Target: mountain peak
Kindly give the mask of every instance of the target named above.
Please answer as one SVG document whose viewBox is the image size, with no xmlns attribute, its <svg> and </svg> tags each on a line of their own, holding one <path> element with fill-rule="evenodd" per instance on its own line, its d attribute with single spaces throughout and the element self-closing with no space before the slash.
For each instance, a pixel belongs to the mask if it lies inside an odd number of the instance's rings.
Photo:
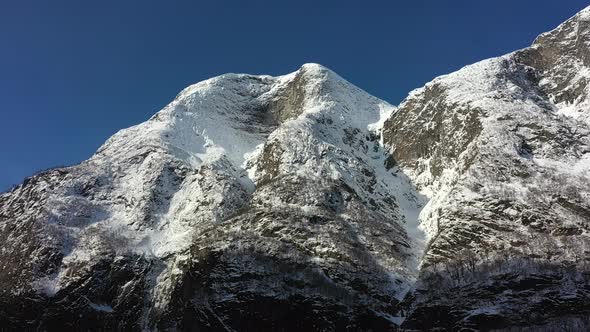
<svg viewBox="0 0 590 332">
<path fill-rule="evenodd" d="M 311 72 L 320 72 L 331 71 L 330 69 L 320 64 L 316 63 L 306 63 L 302 65 L 299 70 Z"/>
</svg>

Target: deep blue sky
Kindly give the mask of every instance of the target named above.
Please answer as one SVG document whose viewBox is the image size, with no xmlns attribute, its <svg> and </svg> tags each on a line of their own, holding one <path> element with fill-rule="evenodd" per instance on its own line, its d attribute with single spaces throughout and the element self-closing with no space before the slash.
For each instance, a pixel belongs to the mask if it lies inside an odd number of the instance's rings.
<svg viewBox="0 0 590 332">
<path fill-rule="evenodd" d="M 589 4 L 585 1 L 506 0 L 480 1 L 469 0 L 341 1 L 223 1 L 63 1 L 1 0 L 0 6 L 0 192 L 40 169 L 76 163 L 87 158 L 111 135 L 119 129 L 144 121 L 170 101 L 185 86 L 225 72 L 241 72 L 277 75 L 294 71 L 305 62 L 317 62 L 329 67 L 368 92 L 396 104 L 412 89 L 422 85 L 436 76 L 450 72 L 470 63 L 528 46 L 537 34 L 551 29 Z"/>
</svg>

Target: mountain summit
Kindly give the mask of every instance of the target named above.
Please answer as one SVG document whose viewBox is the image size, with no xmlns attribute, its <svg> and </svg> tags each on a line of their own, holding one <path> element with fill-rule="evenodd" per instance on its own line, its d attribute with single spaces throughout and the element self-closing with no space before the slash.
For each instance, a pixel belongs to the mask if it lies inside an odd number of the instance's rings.
<svg viewBox="0 0 590 332">
<path fill-rule="evenodd" d="M 192 85 L 148 121 L 114 134 L 90 159 L 72 167 L 58 168 L 36 174 L 0 197 L 0 325 L 16 329 L 253 331 L 418 330 L 504 329 L 509 330 L 590 329 L 590 85 L 590 6 L 552 31 L 540 35 L 531 47 L 474 64 L 436 79 L 411 93 L 397 108 L 370 95 L 319 64 L 306 64 L 293 73 L 279 77 L 227 74 Z"/>
</svg>

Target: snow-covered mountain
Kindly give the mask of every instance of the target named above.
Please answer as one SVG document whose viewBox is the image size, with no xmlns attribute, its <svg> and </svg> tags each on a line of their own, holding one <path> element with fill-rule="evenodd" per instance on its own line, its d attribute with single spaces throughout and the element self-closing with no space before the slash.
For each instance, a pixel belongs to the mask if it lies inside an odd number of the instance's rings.
<svg viewBox="0 0 590 332">
<path fill-rule="evenodd" d="M 80 329 L 257 331 L 264 330 L 442 330 L 479 329 L 582 330 L 590 328 L 590 6 L 552 31 L 539 36 L 530 48 L 468 66 L 417 89 L 397 108 L 364 92 L 325 67 L 308 63 L 293 73 L 279 77 L 227 74 L 190 86 L 148 121 L 115 134 L 90 159 L 78 165 L 38 173 L 0 197 L 0 326 L 46 330 Z"/>
<path fill-rule="evenodd" d="M 502 328 L 526 326 L 531 330 L 589 330 L 590 304 L 590 105 L 590 6 L 549 33 L 541 34 L 531 47 L 504 56 L 483 61 L 438 78 L 412 93 L 385 122 L 382 135 L 392 157 L 429 201 L 420 216 L 420 224 L 427 234 L 428 244 L 422 260 L 420 277 L 406 303 L 408 313 L 403 327 L 419 329 Z"/>
</svg>

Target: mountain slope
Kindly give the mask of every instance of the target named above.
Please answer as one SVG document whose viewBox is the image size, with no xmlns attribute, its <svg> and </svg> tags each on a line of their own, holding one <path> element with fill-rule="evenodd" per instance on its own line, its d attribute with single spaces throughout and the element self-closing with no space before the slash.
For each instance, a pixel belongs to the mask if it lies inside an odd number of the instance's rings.
<svg viewBox="0 0 590 332">
<path fill-rule="evenodd" d="M 383 168 L 385 156 L 379 137 L 380 124 L 394 108 L 356 88 L 326 68 L 309 63 L 293 74 L 277 77 L 228 74 L 186 88 L 170 105 L 143 124 L 121 131 L 108 140 L 93 157 L 80 165 L 38 174 L 1 198 L 1 232 L 5 247 L 0 261 L 6 262 L 2 274 L 3 319 L 8 323 L 47 328 L 68 322 L 74 328 L 85 328 L 100 321 L 110 328 L 185 328 L 194 324 L 219 328 L 272 328 L 285 323 L 291 310 L 317 319 L 298 323 L 303 328 L 365 327 L 392 327 L 398 303 L 415 279 L 424 239 L 416 220 L 424 200 L 403 175 Z M 44 313 L 40 318 L 26 317 L 15 308 L 26 305 Z"/>
<path fill-rule="evenodd" d="M 530 48 L 468 66 L 452 74 L 440 77 L 412 93 L 383 125 L 384 144 L 391 146 L 392 156 L 430 201 L 423 211 L 421 223 L 431 239 L 423 260 L 422 275 L 409 302 L 412 312 L 404 327 L 426 329 L 444 326 L 450 329 L 469 328 L 496 328 L 535 324 L 554 331 L 553 321 L 578 327 L 578 320 L 588 315 L 589 306 L 588 271 L 590 215 L 590 129 L 588 101 L 588 15 L 590 9 L 586 9 L 552 31 L 541 35 Z"/>
<path fill-rule="evenodd" d="M 41 172 L 0 197 L 0 325 L 9 327 L 48 330 L 81 329 L 178 330 L 381 330 L 484 329 L 582 330 L 589 327 L 590 289 L 589 255 L 590 199 L 589 35 L 589 7 L 554 30 L 539 36 L 531 47 L 497 58 L 486 60 L 441 77 L 412 92 L 397 108 L 366 93 L 323 66 L 308 63 L 292 74 L 279 77 L 227 74 L 190 86 L 148 121 L 115 134 L 88 160 L 78 165 Z"/>
</svg>

